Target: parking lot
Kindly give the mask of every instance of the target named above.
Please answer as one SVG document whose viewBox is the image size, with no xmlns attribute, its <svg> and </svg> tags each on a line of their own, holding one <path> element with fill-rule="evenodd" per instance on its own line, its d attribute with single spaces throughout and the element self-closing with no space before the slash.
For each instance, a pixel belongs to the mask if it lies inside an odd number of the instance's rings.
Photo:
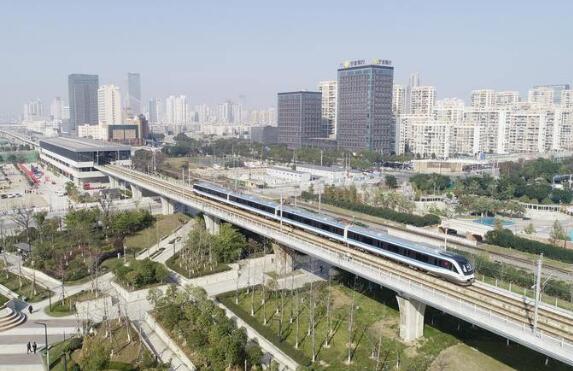
<svg viewBox="0 0 573 371">
<path fill-rule="evenodd" d="M 1 166 L 2 172 L 0 175 L 0 212 L 5 212 L 19 208 L 44 207 L 48 206 L 48 201 L 34 190 L 32 186 L 30 186 L 25 176 L 21 174 L 17 168 L 11 164 L 6 164 Z"/>
</svg>

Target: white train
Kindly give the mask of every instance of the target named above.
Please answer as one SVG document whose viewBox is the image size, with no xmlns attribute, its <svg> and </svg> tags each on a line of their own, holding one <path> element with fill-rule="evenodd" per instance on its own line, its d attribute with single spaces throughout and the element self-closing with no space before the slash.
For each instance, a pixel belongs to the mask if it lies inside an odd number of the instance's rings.
<svg viewBox="0 0 573 371">
<path fill-rule="evenodd" d="M 278 221 L 331 239 L 343 242 L 349 246 L 405 264 L 462 285 L 470 285 L 474 280 L 474 269 L 470 262 L 463 256 L 435 248 L 430 245 L 414 242 L 391 236 L 386 231 L 367 229 L 354 225 L 342 223 L 335 219 L 325 215 L 283 205 L 271 201 L 263 200 L 253 196 L 230 191 L 222 187 L 204 182 L 193 184 L 193 189 L 196 194 Z"/>
</svg>

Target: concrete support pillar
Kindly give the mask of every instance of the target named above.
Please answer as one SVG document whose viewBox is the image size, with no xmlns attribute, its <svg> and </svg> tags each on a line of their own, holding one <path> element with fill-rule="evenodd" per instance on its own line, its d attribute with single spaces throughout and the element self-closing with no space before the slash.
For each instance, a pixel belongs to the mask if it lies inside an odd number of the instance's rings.
<svg viewBox="0 0 573 371">
<path fill-rule="evenodd" d="M 218 234 L 220 230 L 221 220 L 213 216 L 207 214 L 203 214 L 204 217 L 206 230 L 211 234 L 214 235 Z"/>
<path fill-rule="evenodd" d="M 115 178 L 110 176 L 109 178 L 110 188 L 117 189 L 115 188 L 119 188 L 119 181 Z"/>
<path fill-rule="evenodd" d="M 406 342 L 411 342 L 423 336 L 425 304 L 410 298 L 406 298 L 396 295 L 400 313 L 400 338 Z"/>
<path fill-rule="evenodd" d="M 175 202 L 168 198 L 164 197 L 160 197 L 162 210 L 162 214 L 164 215 L 173 214 L 175 211 Z"/>
<path fill-rule="evenodd" d="M 141 188 L 135 185 L 131 184 L 130 187 L 132 195 L 132 199 L 136 201 L 138 201 L 142 199 L 142 192 Z"/>
<path fill-rule="evenodd" d="M 275 256 L 275 260 L 277 272 L 275 272 L 279 275 L 292 272 L 294 268 L 294 259 L 296 252 L 289 248 L 273 242 L 272 245 L 273 251 Z"/>
</svg>

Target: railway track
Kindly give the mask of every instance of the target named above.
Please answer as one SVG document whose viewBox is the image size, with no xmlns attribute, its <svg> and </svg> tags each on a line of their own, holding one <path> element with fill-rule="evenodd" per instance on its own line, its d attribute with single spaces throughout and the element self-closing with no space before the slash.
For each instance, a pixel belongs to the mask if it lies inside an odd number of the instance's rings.
<svg viewBox="0 0 573 371">
<path fill-rule="evenodd" d="M 189 199 L 223 211 L 250 223 L 257 223 L 323 249 L 325 248 L 339 254 L 351 256 L 353 261 L 358 261 L 377 270 L 383 269 L 391 274 L 402 276 L 414 283 L 455 299 L 475 306 L 512 321 L 520 323 L 524 328 L 532 329 L 534 320 L 534 305 L 531 300 L 490 285 L 478 282 L 471 286 L 460 286 L 420 271 L 416 269 L 348 247 L 340 243 L 294 228 L 287 228 L 263 217 L 226 205 L 221 204 L 213 200 L 198 196 L 189 188 L 163 179 L 159 179 L 130 170 L 115 166 L 111 166 L 111 170 L 125 175 L 146 184 L 153 184 L 181 198 Z M 573 343 L 573 313 L 541 304 L 539 304 L 537 329 L 544 334 Z"/>
<path fill-rule="evenodd" d="M 353 218 L 358 221 L 374 226 L 378 226 L 382 228 L 389 228 L 435 240 L 438 245 L 443 245 L 444 241 L 442 237 L 437 237 L 429 233 L 421 233 L 415 230 L 405 228 L 397 224 L 391 223 L 385 223 L 377 217 L 366 215 L 355 216 L 353 213 L 336 210 L 337 211 L 330 210 L 330 205 L 323 205 L 320 212 L 336 218 Z M 463 245 L 448 239 L 448 246 L 457 250 L 469 252 L 475 254 L 485 253 L 492 257 L 495 261 L 505 262 L 518 263 L 518 267 L 527 269 L 533 273 L 535 270 L 535 259 L 530 259 L 526 257 L 521 257 L 510 254 L 506 254 L 496 251 L 492 251 L 484 247 L 479 243 L 475 246 Z M 563 279 L 570 279 L 573 274 L 573 269 L 567 269 L 554 265 L 549 262 L 545 261 L 544 266 L 544 273 L 558 276 Z M 314 212 L 318 211 L 315 206 L 305 202 L 301 202 L 302 207 L 310 210 Z"/>
</svg>

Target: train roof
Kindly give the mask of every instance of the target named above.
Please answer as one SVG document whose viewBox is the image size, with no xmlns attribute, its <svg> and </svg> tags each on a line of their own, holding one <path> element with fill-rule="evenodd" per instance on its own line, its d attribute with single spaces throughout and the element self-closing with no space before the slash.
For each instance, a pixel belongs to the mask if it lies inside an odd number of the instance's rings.
<svg viewBox="0 0 573 371">
<path fill-rule="evenodd" d="M 354 226 L 349 227 L 349 231 L 357 232 L 358 233 L 394 244 L 406 247 L 411 249 L 429 254 L 436 256 L 440 255 L 444 256 L 443 251 L 436 247 L 427 243 L 415 242 L 399 237 L 390 235 L 386 230 L 380 230 L 368 229 L 361 227 L 352 225 Z M 457 255 L 451 254 L 445 255 L 452 258 Z"/>
<path fill-rule="evenodd" d="M 438 257 L 444 257 L 451 258 L 459 262 L 466 261 L 465 257 L 448 251 L 445 251 L 427 243 L 415 242 L 399 237 L 388 234 L 387 230 L 366 228 L 355 225 L 351 225 L 348 230 L 391 243 Z M 324 214 L 308 211 L 310 210 L 283 205 L 283 211 L 289 212 L 306 218 L 325 223 L 344 229 L 346 225 L 335 218 Z M 274 208 L 278 207 L 281 205 L 273 201 L 269 201 L 252 195 L 232 191 L 212 183 L 201 181 L 196 184 L 224 193 L 229 193 L 238 197 Z"/>
<path fill-rule="evenodd" d="M 283 211 L 290 212 L 299 215 L 303 217 L 324 223 L 327 223 L 334 226 L 344 229 L 346 225 L 334 218 L 324 214 L 312 212 L 305 209 L 288 206 L 283 206 Z"/>
</svg>

